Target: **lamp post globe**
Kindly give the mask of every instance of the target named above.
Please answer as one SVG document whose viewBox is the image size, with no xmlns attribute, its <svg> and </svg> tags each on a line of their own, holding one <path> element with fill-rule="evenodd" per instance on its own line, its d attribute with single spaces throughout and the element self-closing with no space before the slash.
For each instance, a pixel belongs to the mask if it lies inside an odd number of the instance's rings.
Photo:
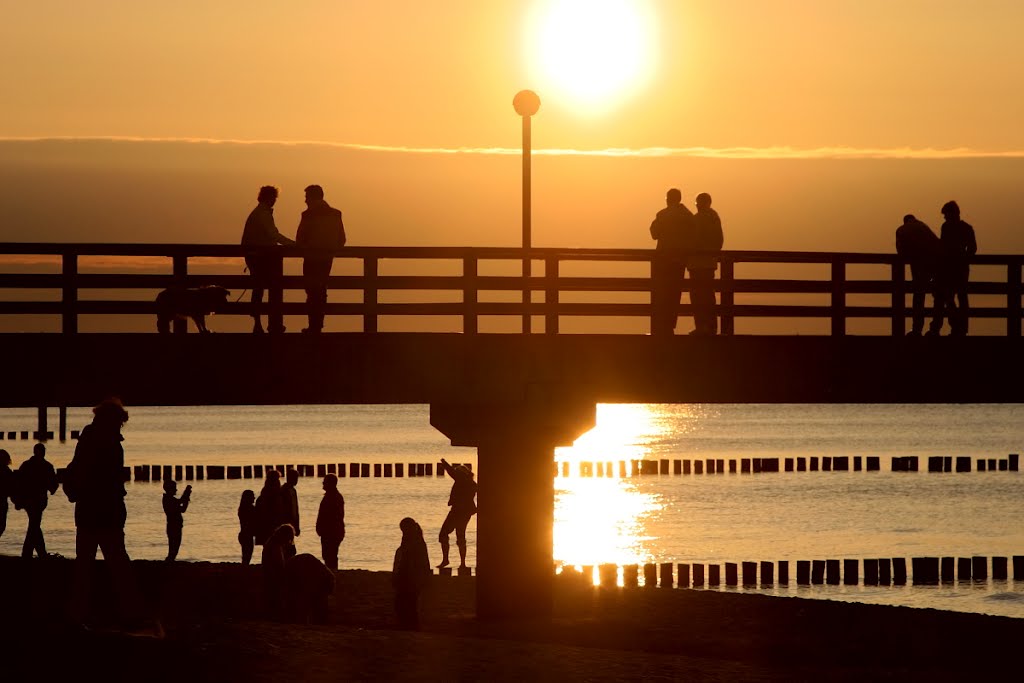
<svg viewBox="0 0 1024 683">
<path fill-rule="evenodd" d="M 538 95 L 530 90 L 522 90 L 516 94 L 513 100 L 513 105 L 516 112 L 523 117 L 530 117 L 537 113 L 541 103 Z"/>
</svg>

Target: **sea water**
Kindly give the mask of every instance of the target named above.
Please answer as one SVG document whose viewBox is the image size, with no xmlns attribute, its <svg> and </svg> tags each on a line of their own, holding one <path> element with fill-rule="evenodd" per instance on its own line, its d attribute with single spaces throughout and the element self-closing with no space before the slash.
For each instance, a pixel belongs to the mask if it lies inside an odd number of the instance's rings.
<svg viewBox="0 0 1024 683">
<path fill-rule="evenodd" d="M 1024 472 L 974 472 L 977 458 L 1003 459 L 1024 447 L 1024 405 L 659 405 L 599 405 L 597 426 L 570 448 L 556 449 L 555 462 L 569 464 L 570 477 L 556 476 L 554 558 L 562 566 L 659 562 L 717 564 L 748 561 L 790 561 L 790 586 L 749 589 L 779 595 L 905 605 L 1024 617 L 1024 580 L 1010 581 L 961 582 L 936 586 L 795 586 L 797 560 L 887 558 L 913 557 L 1024 556 Z M 476 465 L 476 449 L 452 447 L 428 422 L 428 406 L 129 407 L 131 417 L 124 430 L 126 465 L 265 465 L 377 463 L 437 463 L 441 458 Z M 342 478 L 339 485 L 346 501 L 347 536 L 341 548 L 341 567 L 387 571 L 400 538 L 399 519 L 410 515 L 422 524 L 434 564 L 440 559 L 436 535 L 448 509 L 449 478 L 406 476 L 402 478 Z M 180 561 L 239 561 L 237 508 L 242 490 L 260 491 L 260 480 L 193 481 L 192 503 L 186 515 Z M 881 471 L 817 471 L 748 474 L 652 475 L 619 477 L 619 461 L 823 457 L 880 456 Z M 126 543 L 132 558 L 161 559 L 166 553 L 161 483 L 128 483 Z M 58 490 L 43 517 L 48 552 L 74 555 L 73 507 Z M 320 554 L 314 524 L 322 489 L 318 477 L 302 477 L 297 487 L 302 519 L 298 551 Z M 0 554 L 19 555 L 26 516 L 12 507 Z M 971 473 L 928 473 L 927 456 L 971 456 Z M 0 410 L 0 431 L 35 429 L 36 410 Z M 75 441 L 49 441 L 47 457 L 59 468 L 71 460 Z M 890 458 L 914 454 L 922 460 L 920 472 L 891 472 Z M 31 441 L 0 441 L 12 455 L 15 467 L 31 455 Z M 579 477 L 584 462 L 612 463 L 610 476 Z M 92 417 L 87 409 L 69 409 L 69 429 L 81 429 Z M 475 521 L 469 525 L 469 565 L 475 565 Z"/>
</svg>

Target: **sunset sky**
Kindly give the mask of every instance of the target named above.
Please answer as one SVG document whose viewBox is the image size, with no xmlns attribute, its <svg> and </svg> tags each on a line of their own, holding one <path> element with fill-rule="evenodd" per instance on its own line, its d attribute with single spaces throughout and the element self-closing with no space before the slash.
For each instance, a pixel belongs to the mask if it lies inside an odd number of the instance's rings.
<svg viewBox="0 0 1024 683">
<path fill-rule="evenodd" d="M 516 244 L 519 121 L 510 104 L 515 91 L 532 87 L 544 102 L 534 121 L 534 149 L 560 152 L 535 162 L 535 243 L 544 246 L 650 246 L 646 228 L 669 186 L 681 186 L 688 202 L 698 191 L 711 191 L 726 223 L 726 248 L 889 250 L 901 214 L 914 211 L 937 227 L 940 203 L 956 197 L 978 230 L 981 251 L 1024 251 L 1016 226 L 1023 207 L 1015 185 L 1024 164 L 1024 41 L 1024 4 L 1011 0 L 779 0 L 634 0 L 260 1 L 149 3 L 125 0 L 4 2 L 0 47 L 0 178 L 7 239 L 46 239 L 234 242 L 260 183 L 280 185 L 279 226 L 294 229 L 305 183 L 320 182 L 351 223 L 355 244 Z M 171 205 L 151 220 L 152 234 L 134 218 L 155 202 Z M 99 138 L 90 142 L 23 142 L 40 138 Z M 566 151 L 604 153 L 579 158 Z M 821 235 L 827 224 L 839 235 Z"/>
</svg>

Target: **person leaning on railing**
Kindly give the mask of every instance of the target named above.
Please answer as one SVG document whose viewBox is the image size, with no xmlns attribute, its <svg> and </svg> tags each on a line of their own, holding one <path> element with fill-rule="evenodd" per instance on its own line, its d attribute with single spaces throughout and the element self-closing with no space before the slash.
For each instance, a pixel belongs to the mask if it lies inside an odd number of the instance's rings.
<svg viewBox="0 0 1024 683">
<path fill-rule="evenodd" d="M 283 259 L 277 249 L 277 245 L 290 245 L 295 243 L 280 233 L 275 224 L 273 211 L 278 195 L 278 188 L 271 186 L 262 186 L 258 194 L 258 204 L 251 212 L 246 221 L 241 241 L 242 246 L 252 248 L 245 255 L 245 261 L 253 280 L 251 299 L 253 306 L 253 333 L 259 334 L 264 332 L 258 307 L 262 304 L 265 289 L 276 279 L 283 275 Z M 283 325 L 270 328 L 271 333 L 279 333 L 284 331 Z"/>
</svg>

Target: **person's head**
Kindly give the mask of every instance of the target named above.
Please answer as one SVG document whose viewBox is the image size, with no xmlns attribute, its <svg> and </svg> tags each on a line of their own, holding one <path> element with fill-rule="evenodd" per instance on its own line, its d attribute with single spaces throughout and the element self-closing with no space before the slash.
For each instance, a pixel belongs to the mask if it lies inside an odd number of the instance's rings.
<svg viewBox="0 0 1024 683">
<path fill-rule="evenodd" d="M 267 469 L 264 485 L 264 489 L 268 489 L 272 490 L 281 488 L 281 476 L 279 471 L 275 469 Z"/>
<path fill-rule="evenodd" d="M 960 209 L 958 205 L 955 201 L 948 201 L 942 206 L 941 213 L 948 220 L 958 219 L 960 216 Z"/>
<path fill-rule="evenodd" d="M 33 455 L 40 458 L 45 457 L 46 451 L 46 446 L 42 443 L 36 443 L 33 447 Z"/>
<path fill-rule="evenodd" d="M 242 492 L 240 502 L 241 506 L 250 506 L 254 504 L 255 500 L 255 491 L 247 489 Z"/>
<path fill-rule="evenodd" d="M 909 225 L 913 223 L 917 222 L 916 216 L 912 214 L 906 214 L 903 218 L 903 225 Z"/>
<path fill-rule="evenodd" d="M 337 475 L 333 474 L 327 474 L 323 480 L 323 487 L 324 491 L 336 491 L 338 486 L 338 479 Z"/>
<path fill-rule="evenodd" d="M 269 206 L 273 207 L 276 202 L 279 192 L 277 187 L 267 185 L 269 186 L 262 186 L 259 191 L 258 196 L 258 202 Z"/>
<path fill-rule="evenodd" d="M 407 539 L 422 540 L 422 530 L 419 524 L 411 517 L 406 517 L 401 520 L 399 525 L 403 535 L 403 542 Z"/>
<path fill-rule="evenodd" d="M 324 198 L 324 192 L 322 187 L 314 184 L 306 187 L 304 191 L 305 193 L 305 200 L 307 204 L 309 204 L 315 201 L 322 201 Z"/>
<path fill-rule="evenodd" d="M 177 483 L 172 479 L 165 479 L 163 482 L 163 490 L 167 493 L 172 495 L 176 493 L 177 489 Z"/>
<path fill-rule="evenodd" d="M 0 449 L 0 466 L 10 466 L 12 462 L 9 452 L 4 449 Z"/>
<path fill-rule="evenodd" d="M 455 478 L 464 479 L 472 479 L 473 475 L 472 470 L 464 464 L 457 464 L 451 467 Z"/>
<path fill-rule="evenodd" d="M 666 196 L 666 202 L 667 206 L 675 206 L 680 204 L 682 200 L 682 195 L 680 190 L 676 188 L 672 188 L 667 191 Z"/>
<path fill-rule="evenodd" d="M 712 199 L 709 193 L 699 193 L 696 198 L 696 206 L 698 210 L 710 208 L 712 204 Z"/>
<path fill-rule="evenodd" d="M 284 524 L 277 527 L 271 534 L 266 543 L 268 545 L 289 545 L 294 543 L 295 535 L 295 529 L 289 524 Z"/>
<path fill-rule="evenodd" d="M 128 420 L 128 414 L 120 400 L 114 396 L 101 402 L 93 408 L 94 418 L 94 423 L 108 427 L 113 427 L 120 429 Z"/>
<path fill-rule="evenodd" d="M 296 486 L 299 480 L 299 475 L 297 470 L 293 468 L 288 468 L 286 472 L 286 479 L 287 483 L 293 486 Z"/>
</svg>

